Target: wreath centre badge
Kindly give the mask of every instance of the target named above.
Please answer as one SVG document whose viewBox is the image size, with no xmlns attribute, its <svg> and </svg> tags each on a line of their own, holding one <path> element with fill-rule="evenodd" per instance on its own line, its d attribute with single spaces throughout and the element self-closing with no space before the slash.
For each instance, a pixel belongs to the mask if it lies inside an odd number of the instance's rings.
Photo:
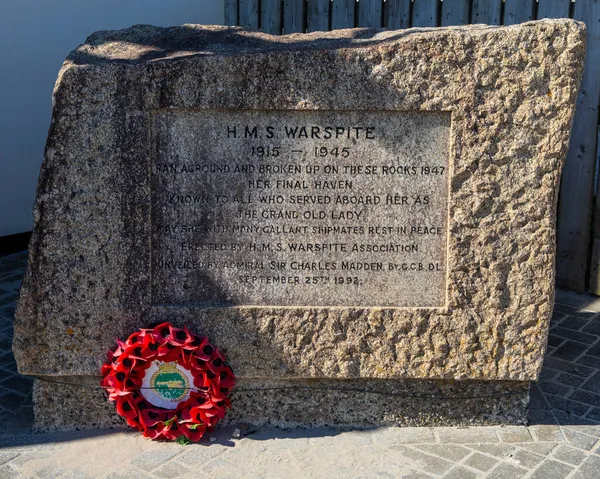
<svg viewBox="0 0 600 479">
<path fill-rule="evenodd" d="M 142 383 L 141 393 L 149 403 L 155 406 L 167 409 L 175 409 L 180 402 L 187 400 L 190 396 L 194 379 L 190 371 L 176 362 L 163 362 L 155 359 L 145 372 Z"/>
</svg>

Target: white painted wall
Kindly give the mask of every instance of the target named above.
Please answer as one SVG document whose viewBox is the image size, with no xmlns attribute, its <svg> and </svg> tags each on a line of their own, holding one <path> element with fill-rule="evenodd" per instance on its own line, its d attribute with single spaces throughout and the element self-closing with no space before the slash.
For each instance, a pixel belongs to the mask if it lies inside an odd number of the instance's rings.
<svg viewBox="0 0 600 479">
<path fill-rule="evenodd" d="M 121 29 L 139 23 L 167 26 L 187 23 L 224 24 L 224 0 L 0 0 L 0 120 L 0 237 L 32 230 L 32 207 L 51 114 L 51 96 L 56 76 L 67 54 L 93 32 L 99 30 Z"/>
</svg>

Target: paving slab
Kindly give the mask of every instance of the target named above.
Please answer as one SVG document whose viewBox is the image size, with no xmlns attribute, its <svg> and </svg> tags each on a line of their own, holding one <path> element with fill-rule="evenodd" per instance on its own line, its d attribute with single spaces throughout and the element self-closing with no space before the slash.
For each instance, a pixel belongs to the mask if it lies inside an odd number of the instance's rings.
<svg viewBox="0 0 600 479">
<path fill-rule="evenodd" d="M 406 427 L 408 428 L 379 428 L 374 431 L 371 436 L 374 443 L 400 444 L 423 443 L 431 443 L 436 441 L 432 428 Z"/>
<path fill-rule="evenodd" d="M 572 477 L 574 479 L 587 479 L 600 477 L 600 457 L 595 456 L 591 456 L 580 466 Z"/>
<path fill-rule="evenodd" d="M 505 463 L 501 463 L 489 473 L 486 477 L 489 479 L 515 479 L 524 477 L 527 473 L 526 469 L 511 464 Z"/>
<path fill-rule="evenodd" d="M 486 472 L 493 468 L 499 461 L 486 455 L 475 452 L 463 462 L 470 467 L 478 470 L 484 472 Z"/>
<path fill-rule="evenodd" d="M 506 426 L 498 429 L 498 435 L 501 441 L 509 443 L 522 442 L 528 442 L 532 441 L 531 435 L 527 427 L 523 426 Z"/>
<path fill-rule="evenodd" d="M 508 456 L 516 461 L 519 465 L 528 469 L 531 469 L 544 460 L 544 456 L 527 451 L 527 450 L 520 449 L 512 453 Z"/>
<path fill-rule="evenodd" d="M 564 479 L 570 474 L 574 467 L 558 462 L 549 460 L 542 463 L 534 472 L 530 477 L 533 479 Z"/>
<path fill-rule="evenodd" d="M 460 461 L 463 458 L 471 453 L 470 450 L 464 447 L 455 445 L 447 444 L 428 444 L 424 445 L 419 445 L 415 447 L 427 453 L 433 454 L 440 457 L 456 462 Z"/>
<path fill-rule="evenodd" d="M 572 446 L 579 448 L 583 450 L 592 450 L 598 441 L 597 438 L 568 429 L 564 429 L 564 433 Z"/>
<path fill-rule="evenodd" d="M 440 439 L 441 442 L 450 443 L 492 443 L 499 442 L 498 433 L 500 429 L 499 427 L 477 427 L 467 428 L 441 427 L 436 429 L 436 433 Z"/>
<path fill-rule="evenodd" d="M 478 476 L 478 474 L 465 468 L 466 467 L 457 466 L 450 470 L 444 477 L 446 479 L 476 479 Z"/>
<path fill-rule="evenodd" d="M 565 445 L 560 445 L 555 450 L 552 455 L 552 457 L 560 461 L 565 462 L 569 464 L 576 465 L 580 464 L 588 457 L 585 452 L 573 447 Z"/>
<path fill-rule="evenodd" d="M 181 453 L 181 450 L 177 450 L 173 448 L 169 448 L 168 450 L 164 450 L 158 451 L 154 450 L 143 454 L 134 459 L 131 463 L 136 466 L 146 471 L 150 471 L 154 469 L 163 464 L 176 455 Z"/>
</svg>

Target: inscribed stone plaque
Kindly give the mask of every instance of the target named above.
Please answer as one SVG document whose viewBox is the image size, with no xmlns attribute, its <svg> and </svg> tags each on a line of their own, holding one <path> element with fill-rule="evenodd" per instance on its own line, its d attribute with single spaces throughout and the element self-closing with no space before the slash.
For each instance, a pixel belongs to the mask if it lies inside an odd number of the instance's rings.
<svg viewBox="0 0 600 479">
<path fill-rule="evenodd" d="M 152 292 L 154 304 L 360 306 L 408 306 L 437 307 L 445 305 L 449 134 L 450 113 L 407 113 L 391 111 L 195 111 L 155 112 L 153 120 L 154 157 L 152 167 Z"/>
</svg>

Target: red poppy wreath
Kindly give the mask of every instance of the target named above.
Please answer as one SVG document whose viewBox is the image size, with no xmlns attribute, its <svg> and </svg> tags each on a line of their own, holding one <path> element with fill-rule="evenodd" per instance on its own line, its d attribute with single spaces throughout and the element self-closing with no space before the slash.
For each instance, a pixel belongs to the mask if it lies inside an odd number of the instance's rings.
<svg viewBox="0 0 600 479">
<path fill-rule="evenodd" d="M 204 337 L 193 334 L 187 328 L 179 329 L 167 322 L 150 329 L 140 329 L 129 336 L 125 342 L 117 341 L 117 349 L 108 352 L 108 360 L 102 367 L 101 385 L 108 391 L 109 400 L 115 402 L 118 414 L 125 418 L 128 424 L 152 439 L 174 440 L 185 443 L 199 441 L 205 432 L 213 428 L 225 415 L 230 404 L 228 396 L 235 383 L 235 377 L 230 367 L 226 365 L 224 355 Z"/>
</svg>

